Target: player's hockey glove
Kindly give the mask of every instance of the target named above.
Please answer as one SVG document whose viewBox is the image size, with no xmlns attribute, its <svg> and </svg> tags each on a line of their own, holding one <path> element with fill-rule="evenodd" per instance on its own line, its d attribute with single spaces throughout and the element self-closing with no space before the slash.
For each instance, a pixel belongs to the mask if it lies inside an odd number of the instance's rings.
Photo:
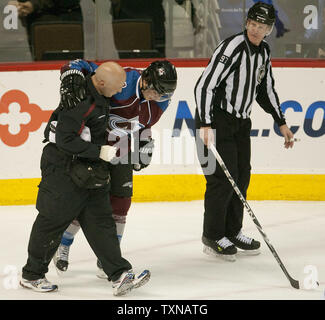
<svg viewBox="0 0 325 320">
<path fill-rule="evenodd" d="M 135 171 L 139 171 L 144 168 L 145 168 L 150 164 L 152 157 L 154 146 L 154 140 L 151 138 L 146 139 L 148 140 L 141 140 L 139 143 L 139 163 L 133 164 L 133 168 Z"/>
<path fill-rule="evenodd" d="M 61 99 L 60 104 L 63 109 L 71 109 L 77 106 L 79 102 L 86 98 L 86 81 L 85 77 L 81 71 L 72 69 L 63 73 L 60 78 L 61 82 L 60 91 Z"/>
</svg>

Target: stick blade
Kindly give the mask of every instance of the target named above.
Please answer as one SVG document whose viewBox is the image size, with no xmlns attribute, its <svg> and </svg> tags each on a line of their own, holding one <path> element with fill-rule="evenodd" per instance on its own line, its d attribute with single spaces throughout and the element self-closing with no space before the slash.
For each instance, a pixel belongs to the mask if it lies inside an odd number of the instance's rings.
<svg viewBox="0 0 325 320">
<path fill-rule="evenodd" d="M 300 289 L 299 281 L 294 279 L 290 277 L 289 281 L 290 281 L 291 286 L 296 289 Z"/>
</svg>

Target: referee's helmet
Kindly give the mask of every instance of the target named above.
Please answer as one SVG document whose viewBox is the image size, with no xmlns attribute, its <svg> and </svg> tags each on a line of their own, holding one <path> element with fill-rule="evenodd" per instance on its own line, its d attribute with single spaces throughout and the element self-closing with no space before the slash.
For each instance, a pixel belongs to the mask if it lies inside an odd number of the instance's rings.
<svg viewBox="0 0 325 320">
<path fill-rule="evenodd" d="M 276 18 L 275 11 L 273 5 L 267 4 L 260 1 L 260 2 L 255 3 L 249 10 L 247 15 L 247 19 L 250 19 L 273 27 Z"/>
</svg>

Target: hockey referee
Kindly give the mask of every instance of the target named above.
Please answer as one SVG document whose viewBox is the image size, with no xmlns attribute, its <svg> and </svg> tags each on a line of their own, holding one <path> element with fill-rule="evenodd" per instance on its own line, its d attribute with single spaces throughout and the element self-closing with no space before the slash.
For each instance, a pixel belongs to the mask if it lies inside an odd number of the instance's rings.
<svg viewBox="0 0 325 320">
<path fill-rule="evenodd" d="M 196 111 L 196 127 L 201 139 L 197 139 L 197 152 L 206 180 L 206 189 L 204 203 L 204 216 L 202 240 L 205 253 L 222 257 L 229 261 L 236 261 L 237 247 L 249 255 L 259 254 L 260 242 L 246 236 L 242 233 L 243 205 L 223 171 L 212 154 L 207 148 L 210 144 L 214 143 L 228 170 L 245 198 L 250 179 L 250 169 L 251 148 L 250 137 L 251 125 L 250 114 L 254 99 L 266 112 L 271 114 L 285 140 L 285 148 L 292 148 L 294 143 L 293 134 L 287 126 L 284 116 L 281 110 L 278 96 L 274 88 L 274 82 L 270 58 L 270 49 L 268 45 L 263 39 L 271 33 L 275 22 L 275 10 L 273 6 L 258 1 L 249 9 L 246 21 L 246 30 L 222 41 L 215 51 L 206 68 L 196 84 L 195 89 Z M 214 170 L 209 164 L 213 160 Z M 208 155 L 207 160 L 203 155 Z"/>
</svg>

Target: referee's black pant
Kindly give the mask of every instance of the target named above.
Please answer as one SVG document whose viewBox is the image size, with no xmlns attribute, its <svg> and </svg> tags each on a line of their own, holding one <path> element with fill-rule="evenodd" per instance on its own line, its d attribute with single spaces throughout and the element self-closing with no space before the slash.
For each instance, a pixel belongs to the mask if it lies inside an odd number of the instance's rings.
<svg viewBox="0 0 325 320">
<path fill-rule="evenodd" d="M 235 236 L 242 229 L 243 213 L 243 205 L 224 172 L 211 152 L 203 143 L 201 139 L 198 137 L 196 138 L 198 157 L 206 179 L 206 188 L 204 202 L 204 209 L 203 236 L 212 240 L 218 240 L 224 237 Z M 238 118 L 222 110 L 217 110 L 214 114 L 213 122 L 211 126 L 214 131 L 216 148 L 231 175 L 245 198 L 250 179 L 250 172 L 251 168 L 250 164 L 251 148 L 250 140 L 251 120 Z M 196 129 L 200 128 L 198 115 L 196 112 Z M 215 170 L 211 171 L 211 164 L 215 164 Z"/>
<path fill-rule="evenodd" d="M 66 229 L 74 219 L 78 220 L 85 236 L 93 251 L 102 263 L 103 268 L 109 279 L 114 281 L 118 279 L 123 272 L 132 268 L 131 264 L 121 256 L 120 246 L 116 233 L 116 229 L 115 222 L 112 217 L 112 210 L 109 197 L 109 185 L 103 188 L 90 190 L 77 187 L 73 182 L 66 170 L 64 161 L 61 166 L 57 162 L 55 165 L 47 160 L 43 152 L 41 162 L 42 176 L 37 199 L 36 207 L 39 212 L 33 225 L 30 236 L 28 247 L 28 258 L 27 263 L 23 268 L 23 278 L 29 280 L 34 280 L 43 278 L 48 271 L 48 266 L 60 243 L 62 235 Z"/>
</svg>

